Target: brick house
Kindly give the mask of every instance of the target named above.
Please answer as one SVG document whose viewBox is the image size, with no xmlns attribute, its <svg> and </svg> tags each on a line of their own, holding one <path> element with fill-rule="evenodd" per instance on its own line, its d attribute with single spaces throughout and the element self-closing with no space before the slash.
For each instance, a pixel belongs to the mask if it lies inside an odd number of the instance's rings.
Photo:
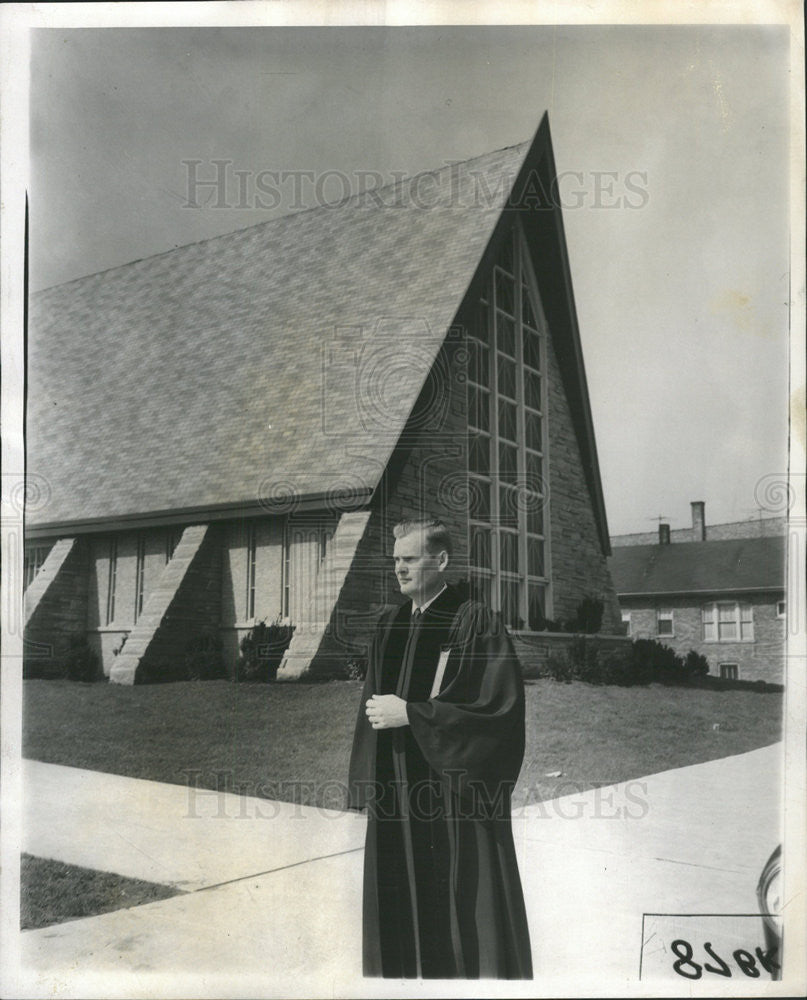
<svg viewBox="0 0 807 1000">
<path fill-rule="evenodd" d="M 609 539 L 560 207 L 551 196 L 555 171 L 547 116 L 531 141 L 382 188 L 138 261 L 40 292 L 32 298 L 29 338 L 28 475 L 39 496 L 28 510 L 26 541 L 27 658 L 59 659 L 72 636 L 86 636 L 113 682 L 132 683 L 142 662 L 180 655 L 191 634 L 213 629 L 221 636 L 230 670 L 243 637 L 258 621 L 288 620 L 296 629 L 278 676 L 333 673 L 365 645 L 379 607 L 401 598 L 391 569 L 392 525 L 401 518 L 434 511 L 448 523 L 455 536 L 454 576 L 495 607 L 515 636 L 528 640 L 547 618 L 570 617 L 586 595 L 604 600 L 603 632 L 621 633 L 619 608 L 607 566 Z"/>
<path fill-rule="evenodd" d="M 646 533 L 613 537 L 609 564 L 629 637 L 655 639 L 684 655 L 691 649 L 707 657 L 710 673 L 727 679 L 760 680 L 783 683 L 786 628 L 785 577 L 785 521 L 779 518 L 706 526 L 704 502 L 692 503 L 692 527 L 671 532 L 668 524 L 661 524 L 656 542 L 648 545 Z"/>
</svg>

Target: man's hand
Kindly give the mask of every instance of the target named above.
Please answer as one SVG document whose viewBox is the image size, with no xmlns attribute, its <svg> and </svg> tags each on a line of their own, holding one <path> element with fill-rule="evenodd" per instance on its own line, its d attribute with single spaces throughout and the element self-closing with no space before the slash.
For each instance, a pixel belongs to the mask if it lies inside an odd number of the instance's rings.
<svg viewBox="0 0 807 1000">
<path fill-rule="evenodd" d="M 408 725 L 408 717 L 406 711 L 406 701 L 394 695 L 389 694 L 385 695 L 375 695 L 366 702 L 366 714 L 373 728 L 378 729 L 395 728 Z"/>
</svg>

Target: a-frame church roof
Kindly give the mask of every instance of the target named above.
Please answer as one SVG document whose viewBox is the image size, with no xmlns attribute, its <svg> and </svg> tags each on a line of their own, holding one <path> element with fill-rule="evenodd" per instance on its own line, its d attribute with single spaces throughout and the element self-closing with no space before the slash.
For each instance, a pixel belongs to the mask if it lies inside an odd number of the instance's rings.
<svg viewBox="0 0 807 1000">
<path fill-rule="evenodd" d="M 343 487 L 363 499 L 375 490 L 444 339 L 469 290 L 487 266 L 517 210 L 535 258 L 542 299 L 568 397 L 604 552 L 608 552 L 608 535 L 560 209 L 549 196 L 555 171 L 546 115 L 533 141 L 415 176 L 395 186 L 293 214 L 52 287 L 31 297 L 28 345 L 27 472 L 46 484 L 44 501 L 29 510 L 27 524 L 32 535 L 63 533 L 281 509 L 289 494 L 315 501 Z"/>
</svg>

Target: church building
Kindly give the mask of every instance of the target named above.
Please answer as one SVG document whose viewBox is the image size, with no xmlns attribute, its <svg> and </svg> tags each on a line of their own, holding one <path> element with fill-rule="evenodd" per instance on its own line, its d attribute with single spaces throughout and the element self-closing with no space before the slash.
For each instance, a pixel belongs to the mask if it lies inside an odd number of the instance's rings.
<svg viewBox="0 0 807 1000">
<path fill-rule="evenodd" d="M 392 569 L 392 526 L 402 518 L 436 514 L 450 526 L 456 545 L 450 575 L 500 612 L 523 657 L 548 620 L 569 619 L 587 596 L 604 602 L 603 633 L 622 634 L 620 610 L 608 570 L 609 537 L 547 116 L 531 141 L 364 193 L 94 274 L 35 294 L 29 306 L 27 464 L 31 499 L 26 516 L 26 658 L 58 661 L 75 640 L 87 639 L 111 681 L 128 684 L 142 678 L 143 665 L 181 656 L 191 636 L 213 632 L 222 639 L 226 668 L 233 670 L 242 638 L 259 622 L 287 622 L 295 628 L 277 677 L 332 676 L 364 649 L 381 606 L 401 599 Z"/>
</svg>

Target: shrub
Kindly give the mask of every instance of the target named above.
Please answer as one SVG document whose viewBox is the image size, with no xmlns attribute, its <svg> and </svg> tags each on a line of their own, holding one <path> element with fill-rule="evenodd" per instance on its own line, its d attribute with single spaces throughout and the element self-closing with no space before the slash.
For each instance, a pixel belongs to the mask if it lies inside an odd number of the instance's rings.
<svg viewBox="0 0 807 1000">
<path fill-rule="evenodd" d="M 542 615 L 530 619 L 530 628 L 535 631 L 545 631 L 558 633 L 595 634 L 601 631 L 604 611 L 604 603 L 602 599 L 590 596 L 583 599 L 577 606 L 574 617 L 568 620 L 563 618 L 553 619 L 547 618 Z M 523 627 L 523 623 L 519 621 L 519 627 Z"/>
<path fill-rule="evenodd" d="M 275 679 L 282 658 L 291 641 L 295 626 L 281 624 L 277 621 L 270 625 L 260 621 L 241 641 L 240 646 L 241 654 L 236 664 L 235 681 L 268 682 Z"/>
<path fill-rule="evenodd" d="M 364 654 L 358 654 L 349 658 L 346 662 L 344 673 L 345 678 L 349 680 L 364 680 L 368 669 L 368 657 Z"/>
<path fill-rule="evenodd" d="M 200 632 L 188 641 L 183 656 L 184 675 L 190 680 L 202 680 L 219 679 L 227 676 L 223 661 L 223 650 L 221 638 L 218 632 Z"/>
<path fill-rule="evenodd" d="M 579 680 L 590 683 L 600 683 L 597 670 L 595 649 L 592 644 L 588 643 L 583 635 L 576 635 L 569 645 L 568 654 L 573 678 Z"/>
<path fill-rule="evenodd" d="M 565 683 L 571 683 L 573 676 L 572 666 L 568 656 L 564 651 L 550 655 L 541 671 L 541 676 L 546 676 L 558 681 Z"/>
<path fill-rule="evenodd" d="M 709 672 L 709 666 L 707 658 L 693 650 L 690 650 L 686 657 L 685 664 L 686 673 L 691 677 L 706 676 Z"/>
<path fill-rule="evenodd" d="M 147 654 L 138 663 L 135 673 L 135 684 L 169 683 L 188 680 L 184 662 L 177 657 L 169 658 L 162 656 L 151 656 Z"/>
<path fill-rule="evenodd" d="M 683 660 L 670 648 L 655 640 L 647 639 L 636 639 L 632 645 L 632 654 L 638 671 L 644 669 L 650 681 L 658 681 L 662 683 L 674 683 L 682 678 L 684 673 L 684 667 Z"/>
<path fill-rule="evenodd" d="M 781 685 L 769 685 L 764 682 L 726 682 L 708 674 L 708 660 L 692 649 L 685 657 L 678 656 L 672 649 L 652 639 L 636 639 L 630 645 L 604 646 L 597 640 L 578 633 L 563 650 L 552 653 L 539 669 L 538 675 L 567 683 L 576 680 L 595 685 L 617 685 L 621 686 L 644 685 L 654 682 L 670 685 L 690 685 L 724 689 L 735 685 L 762 690 L 781 690 Z"/>
<path fill-rule="evenodd" d="M 633 657 L 629 651 L 625 650 L 604 648 L 597 651 L 596 667 L 600 683 L 608 685 L 630 686 L 645 683 Z"/>
<path fill-rule="evenodd" d="M 222 643 L 218 632 L 204 629 L 192 634 L 186 640 L 181 654 L 169 657 L 162 655 L 146 655 L 138 665 L 135 678 L 136 684 L 167 683 L 192 680 L 206 680 L 219 679 L 226 676 L 223 660 Z M 116 655 L 123 647 L 123 642 L 116 652 Z"/>
<path fill-rule="evenodd" d="M 604 607 L 604 601 L 600 598 L 587 596 L 578 604 L 575 617 L 569 630 L 586 634 L 596 634 L 601 630 Z"/>
<path fill-rule="evenodd" d="M 69 650 L 65 659 L 65 676 L 72 681 L 91 682 L 100 679 L 99 659 L 96 653 L 90 648 L 86 639 L 82 634 L 70 638 Z"/>
</svg>

